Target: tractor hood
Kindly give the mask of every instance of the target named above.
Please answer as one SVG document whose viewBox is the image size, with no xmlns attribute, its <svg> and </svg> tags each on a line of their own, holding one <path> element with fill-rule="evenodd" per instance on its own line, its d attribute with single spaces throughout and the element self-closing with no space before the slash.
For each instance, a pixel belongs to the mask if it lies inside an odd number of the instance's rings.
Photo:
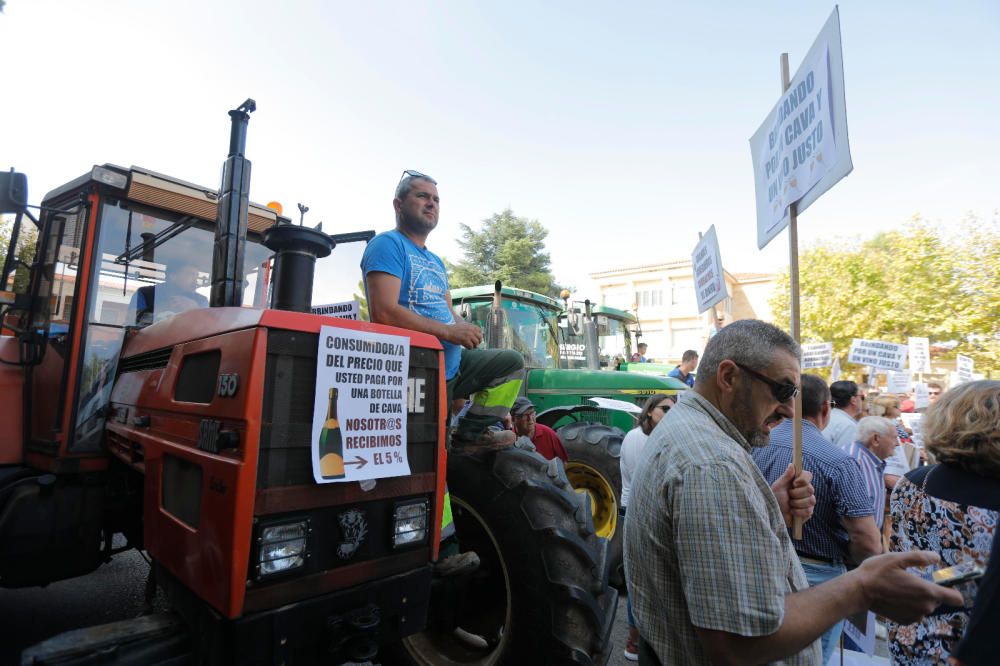
<svg viewBox="0 0 1000 666">
<path fill-rule="evenodd" d="M 662 375 L 630 372 L 583 370 L 546 369 L 527 369 L 526 385 L 528 393 L 541 394 L 547 393 L 576 394 L 585 393 L 592 396 L 640 396 L 658 393 L 674 393 L 688 388 L 682 381 Z"/>
</svg>

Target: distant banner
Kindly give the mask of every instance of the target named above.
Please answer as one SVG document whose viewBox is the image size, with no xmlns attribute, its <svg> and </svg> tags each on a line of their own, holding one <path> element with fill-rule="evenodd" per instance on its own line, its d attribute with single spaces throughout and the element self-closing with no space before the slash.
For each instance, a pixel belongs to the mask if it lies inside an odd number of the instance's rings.
<svg viewBox="0 0 1000 666">
<path fill-rule="evenodd" d="M 840 380 L 841 371 L 840 359 L 838 355 L 833 361 L 831 368 L 830 382 L 833 383 Z"/>
<path fill-rule="evenodd" d="M 911 372 L 918 373 L 927 373 L 931 372 L 929 350 L 929 339 L 925 337 L 908 337 L 909 359 L 909 368 Z"/>
<path fill-rule="evenodd" d="M 914 406 L 916 409 L 927 408 L 929 405 L 929 395 L 928 384 L 925 382 L 918 382 L 914 384 Z"/>
<path fill-rule="evenodd" d="M 356 300 L 345 302 L 311 306 L 311 313 L 317 314 L 345 319 L 358 320 L 360 311 L 360 303 Z"/>
<path fill-rule="evenodd" d="M 801 345 L 802 353 L 802 369 L 825 367 L 830 366 L 833 361 L 833 342 L 823 342 L 821 343 L 813 343 Z"/>
<path fill-rule="evenodd" d="M 905 369 L 908 356 L 908 345 L 875 340 L 853 338 L 847 362 L 871 366 L 876 369 L 901 371 Z"/>
<path fill-rule="evenodd" d="M 714 225 L 712 224 L 696 246 L 692 255 L 693 274 L 699 313 L 703 312 L 728 297 L 717 237 Z"/>
<path fill-rule="evenodd" d="M 910 370 L 904 371 L 891 371 L 887 373 L 887 392 L 895 394 L 904 394 L 910 391 L 912 384 L 912 376 Z"/>
<path fill-rule="evenodd" d="M 974 377 L 974 362 L 972 358 L 964 355 L 958 355 L 956 359 L 956 372 L 958 383 L 963 383 L 973 381 Z"/>
</svg>

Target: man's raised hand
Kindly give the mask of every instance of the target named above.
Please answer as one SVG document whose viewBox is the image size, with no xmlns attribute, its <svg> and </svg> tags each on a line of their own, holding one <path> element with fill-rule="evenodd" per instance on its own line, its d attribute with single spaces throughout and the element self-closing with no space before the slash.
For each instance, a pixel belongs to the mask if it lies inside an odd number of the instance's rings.
<svg viewBox="0 0 1000 666">
<path fill-rule="evenodd" d="M 483 338 L 482 330 L 478 325 L 472 324 L 462 321 L 456 321 L 453 325 L 447 326 L 448 332 L 447 341 L 460 345 L 468 349 L 474 349 L 482 342 Z"/>
</svg>

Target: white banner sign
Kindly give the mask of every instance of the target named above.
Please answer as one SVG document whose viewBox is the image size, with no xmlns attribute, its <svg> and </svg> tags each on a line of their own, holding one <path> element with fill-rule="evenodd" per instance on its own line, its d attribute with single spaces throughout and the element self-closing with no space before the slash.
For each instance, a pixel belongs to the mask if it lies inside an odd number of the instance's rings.
<svg viewBox="0 0 1000 666">
<path fill-rule="evenodd" d="M 802 369 L 805 369 L 830 366 L 833 361 L 832 355 L 833 347 L 833 342 L 823 342 L 821 343 L 813 343 L 801 345 L 802 355 Z"/>
<path fill-rule="evenodd" d="M 972 358 L 964 355 L 958 355 L 956 359 L 956 371 L 958 383 L 963 383 L 973 381 L 974 362 Z"/>
<path fill-rule="evenodd" d="M 834 358 L 831 369 L 830 382 L 833 383 L 840 380 L 841 373 L 840 356 Z"/>
<path fill-rule="evenodd" d="M 912 384 L 912 376 L 909 370 L 903 371 L 891 371 L 887 373 L 887 392 L 893 394 L 904 394 L 910 391 Z"/>
<path fill-rule="evenodd" d="M 911 372 L 918 373 L 927 373 L 931 372 L 930 366 L 929 345 L 929 339 L 925 337 L 908 337 L 909 357 L 909 368 Z"/>
<path fill-rule="evenodd" d="M 323 325 L 319 335 L 312 441 L 312 456 L 314 477 L 317 483 L 343 482 L 409 475 L 406 440 L 407 416 L 407 381 L 409 365 L 409 341 L 407 337 L 358 331 Z"/>
<path fill-rule="evenodd" d="M 877 369 L 901 371 L 905 369 L 908 353 L 907 345 L 874 340 L 869 340 L 853 338 L 847 362 L 865 365 L 869 365 Z"/>
<path fill-rule="evenodd" d="M 728 297 L 717 237 L 714 225 L 712 225 L 697 244 L 692 255 L 692 265 L 699 313 L 703 312 Z"/>
<path fill-rule="evenodd" d="M 358 320 L 360 312 L 360 303 L 356 300 L 345 302 L 311 306 L 311 313 L 317 314 L 345 319 Z"/>
<path fill-rule="evenodd" d="M 928 386 L 926 382 L 918 382 L 914 384 L 914 405 L 915 409 L 927 408 L 929 405 L 929 399 Z"/>
<path fill-rule="evenodd" d="M 846 637 L 850 638 L 862 652 L 869 656 L 874 655 L 876 639 L 876 624 L 874 612 L 864 611 L 856 615 L 848 617 L 843 626 L 843 631 Z"/>
<path fill-rule="evenodd" d="M 789 87 L 750 140 L 755 181 L 758 245 L 761 249 L 789 224 L 788 206 L 796 201 L 799 214 L 853 169 L 848 143 L 842 52 L 838 11 L 835 7 L 792 79 Z"/>
</svg>

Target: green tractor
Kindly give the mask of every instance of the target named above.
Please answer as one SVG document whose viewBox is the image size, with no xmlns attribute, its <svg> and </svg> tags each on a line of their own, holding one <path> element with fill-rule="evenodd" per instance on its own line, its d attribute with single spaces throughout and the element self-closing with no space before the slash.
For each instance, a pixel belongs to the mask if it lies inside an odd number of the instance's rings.
<svg viewBox="0 0 1000 666">
<path fill-rule="evenodd" d="M 497 284 L 452 290 L 453 305 L 466 321 L 480 325 L 484 332 L 484 344 L 491 348 L 514 348 L 524 355 L 526 370 L 524 393 L 536 406 L 539 422 L 556 429 L 570 459 L 565 472 L 575 490 L 590 497 L 595 531 L 609 540 L 610 582 L 623 588 L 622 533 L 618 521 L 621 481 L 619 462 L 623 434 L 635 426 L 635 417 L 626 411 L 596 405 L 591 398 L 607 398 L 641 406 L 649 396 L 657 393 L 676 394 L 688 386 L 663 374 L 606 371 L 615 369 L 616 358 L 628 359 L 631 352 L 631 326 L 635 319 L 626 312 L 609 308 L 564 309 L 558 301 L 534 292 Z"/>
</svg>

